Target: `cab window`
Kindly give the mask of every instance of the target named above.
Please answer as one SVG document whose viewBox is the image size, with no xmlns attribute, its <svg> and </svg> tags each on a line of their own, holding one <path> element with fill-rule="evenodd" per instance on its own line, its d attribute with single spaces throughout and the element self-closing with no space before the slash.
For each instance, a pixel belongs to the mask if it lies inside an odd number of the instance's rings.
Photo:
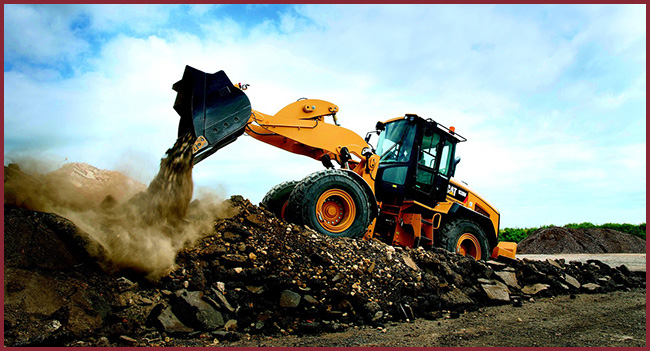
<svg viewBox="0 0 650 351">
<path fill-rule="evenodd" d="M 454 143 L 448 140 L 447 139 L 444 143 L 443 147 L 442 147 L 439 173 L 449 177 L 449 171 L 450 173 L 452 159 Z"/>
</svg>

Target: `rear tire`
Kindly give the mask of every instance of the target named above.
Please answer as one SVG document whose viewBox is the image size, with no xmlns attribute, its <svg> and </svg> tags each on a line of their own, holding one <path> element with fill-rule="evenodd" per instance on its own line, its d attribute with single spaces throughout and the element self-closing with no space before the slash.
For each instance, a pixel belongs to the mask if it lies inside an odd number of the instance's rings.
<svg viewBox="0 0 650 351">
<path fill-rule="evenodd" d="M 371 221 L 370 201 L 362 186 L 344 171 L 333 169 L 327 169 L 312 174 L 301 181 L 294 189 L 289 198 L 288 210 L 291 214 L 291 220 L 297 223 L 306 225 L 320 233 L 334 237 L 347 237 L 356 238 L 364 235 Z"/>
<path fill-rule="evenodd" d="M 487 260 L 490 255 L 489 246 L 486 234 L 474 221 L 467 219 L 456 219 L 446 224 L 443 228 L 442 233 L 439 238 L 438 246 L 439 246 L 449 251 L 472 257 L 478 260 Z"/>
<path fill-rule="evenodd" d="M 288 204 L 288 200 L 291 193 L 295 187 L 299 182 L 297 181 L 285 181 L 275 186 L 268 191 L 261 202 L 261 205 L 265 207 L 279 218 L 286 219 L 286 209 Z"/>
</svg>

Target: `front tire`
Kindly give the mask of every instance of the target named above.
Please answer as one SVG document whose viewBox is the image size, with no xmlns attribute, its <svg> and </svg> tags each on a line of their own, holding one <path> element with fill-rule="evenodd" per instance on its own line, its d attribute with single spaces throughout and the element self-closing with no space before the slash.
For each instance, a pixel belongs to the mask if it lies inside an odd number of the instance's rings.
<svg viewBox="0 0 650 351">
<path fill-rule="evenodd" d="M 288 208 L 291 212 L 292 221 L 306 225 L 320 233 L 335 237 L 347 237 L 356 238 L 364 235 L 371 221 L 370 201 L 362 186 L 344 171 L 333 169 L 328 169 L 311 174 L 301 181 L 294 189 L 289 198 Z"/>
<path fill-rule="evenodd" d="M 471 257 L 477 260 L 487 260 L 490 254 L 489 246 L 486 234 L 474 221 L 467 219 L 456 219 L 446 224 L 443 228 L 442 234 L 439 239 L 439 246 L 449 251 L 458 253 L 462 255 Z"/>
</svg>

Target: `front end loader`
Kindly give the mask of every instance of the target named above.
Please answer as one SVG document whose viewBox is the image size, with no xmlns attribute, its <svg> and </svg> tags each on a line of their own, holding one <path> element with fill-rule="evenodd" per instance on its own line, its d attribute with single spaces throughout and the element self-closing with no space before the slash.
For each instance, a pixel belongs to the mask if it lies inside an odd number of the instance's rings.
<svg viewBox="0 0 650 351">
<path fill-rule="evenodd" d="M 182 79 L 172 86 L 177 93 L 174 109 L 180 114 L 179 136 L 189 133 L 197 139 L 193 148 L 195 165 L 245 133 L 258 140 L 290 152 L 306 156 L 321 162 L 325 169 L 314 173 L 299 181 L 286 181 L 272 188 L 261 203 L 278 216 L 295 223 L 306 225 L 319 232 L 333 237 L 376 238 L 389 244 L 408 247 L 439 247 L 478 259 L 500 256 L 515 257 L 516 243 L 498 242 L 499 212 L 476 193 L 452 177 L 460 159 L 455 157 L 456 144 L 465 141 L 455 130 L 413 114 L 377 123 L 374 133 L 379 135 L 377 149 L 368 144 L 370 134 L 364 139 L 354 132 L 339 125 L 337 120 L 338 106 L 328 101 L 313 99 L 301 99 L 286 106 L 272 116 L 253 109 L 244 91 L 248 85 L 233 84 L 223 71 L 211 74 L 186 66 Z"/>
</svg>

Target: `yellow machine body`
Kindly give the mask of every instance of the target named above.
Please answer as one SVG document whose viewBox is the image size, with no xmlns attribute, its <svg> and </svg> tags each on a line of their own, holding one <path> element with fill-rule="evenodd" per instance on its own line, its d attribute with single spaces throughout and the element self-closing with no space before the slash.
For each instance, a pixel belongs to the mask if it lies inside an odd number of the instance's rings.
<svg viewBox="0 0 650 351">
<path fill-rule="evenodd" d="M 377 198 L 376 182 L 382 155 L 377 155 L 367 141 L 356 133 L 339 125 L 337 121 L 338 105 L 327 101 L 314 99 L 301 99 L 286 106 L 272 116 L 252 109 L 241 84 L 233 85 L 222 71 L 214 74 L 206 74 L 188 66 L 182 80 L 173 85 L 178 94 L 174 108 L 182 115 L 178 134 L 189 132 L 195 135 L 195 163 L 231 142 L 244 132 L 260 141 L 290 152 L 319 160 L 329 169 L 334 167 L 332 162 L 339 163 L 341 171 L 330 171 L 335 178 L 345 178 L 344 187 L 322 185 L 322 192 L 314 192 L 312 183 L 329 184 L 330 180 L 324 172 L 298 184 L 288 184 L 291 188 L 283 191 L 286 198 L 298 191 L 303 198 L 312 193 L 313 199 L 294 199 L 293 209 L 301 211 L 304 203 L 313 207 L 302 216 L 313 221 L 321 231 L 334 236 L 346 234 L 358 215 L 369 211 L 367 224 L 358 235 L 368 239 L 375 237 L 390 244 L 408 247 L 436 245 L 438 234 L 453 216 L 461 225 L 464 217 L 471 216 L 485 234 L 473 234 L 474 230 L 453 227 L 458 242 L 445 244 L 448 249 L 477 258 L 500 255 L 514 257 L 516 250 L 516 243 L 498 243 L 499 211 L 461 182 L 449 178 L 446 197 L 433 203 L 406 197 L 402 199 Z M 458 138 L 452 128 L 439 133 L 449 139 Z M 400 122 L 404 118 L 396 118 L 377 125 L 382 126 Z M 287 201 L 279 204 L 282 214 L 289 210 Z M 486 236 L 489 245 L 481 243 L 482 235 Z M 423 122 L 420 117 L 415 116 L 418 123 Z M 459 198 L 458 192 L 465 194 Z"/>
</svg>

